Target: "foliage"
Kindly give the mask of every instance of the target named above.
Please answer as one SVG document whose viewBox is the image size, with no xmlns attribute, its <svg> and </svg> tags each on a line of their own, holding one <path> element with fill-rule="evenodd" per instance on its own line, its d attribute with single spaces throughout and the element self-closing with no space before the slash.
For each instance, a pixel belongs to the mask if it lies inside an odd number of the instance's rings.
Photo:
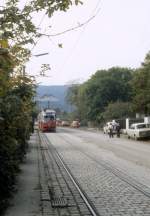
<svg viewBox="0 0 150 216">
<path fill-rule="evenodd" d="M 67 102 L 73 107 L 73 111 L 71 117 L 72 120 L 77 119 L 84 119 L 86 118 L 84 98 L 85 94 L 83 93 L 85 92 L 84 89 L 84 85 L 74 84 L 68 88 L 66 98 Z"/>
<path fill-rule="evenodd" d="M 31 130 L 31 124 L 32 112 L 34 105 L 32 101 L 34 93 L 35 86 L 29 78 L 22 76 L 13 77 L 13 67 L 14 63 L 12 59 L 7 50 L 0 49 L 1 53 L 0 58 L 0 165 L 1 163 L 0 170 L 0 212 L 3 210 L 7 202 L 7 200 L 11 193 L 15 182 L 15 177 L 19 169 L 19 163 L 23 158 L 25 154 L 27 146 L 27 139 L 29 138 Z"/>
<path fill-rule="evenodd" d="M 130 85 L 130 82 L 132 78 L 133 74 L 133 70 L 127 68 L 123 68 L 116 67 L 112 68 L 108 69 L 110 70 L 101 70 L 96 72 L 88 81 L 83 84 L 79 86 L 75 86 L 71 87 L 68 93 L 68 101 L 76 106 L 78 114 L 80 115 L 81 119 L 85 119 L 85 118 L 90 121 L 99 121 L 101 115 L 110 102 L 113 103 L 117 101 L 119 101 L 126 102 L 131 100 L 132 94 L 132 89 Z"/>
<path fill-rule="evenodd" d="M 128 102 L 124 102 L 116 101 L 118 102 L 110 103 L 109 103 L 107 107 L 106 107 L 104 112 L 102 113 L 101 114 L 100 119 L 101 117 L 104 121 L 108 120 L 117 119 L 121 119 L 129 117 L 133 117 L 134 115 L 132 108 L 132 104 Z"/>
<path fill-rule="evenodd" d="M 68 95 L 68 102 L 75 106 L 76 106 L 76 115 L 80 116 L 81 120 L 93 122 L 101 122 L 105 120 L 125 117 L 134 116 L 136 112 L 143 114 L 148 115 L 150 114 L 150 53 L 148 53 L 145 58 L 144 62 L 142 64 L 139 68 L 135 70 L 127 68 L 114 67 L 107 70 L 100 70 L 95 73 L 89 80 L 81 85 L 72 86 L 69 90 Z"/>
<path fill-rule="evenodd" d="M 20 9 L 21 0 L 6 0 L 3 6 L 0 4 L 0 27 L 1 25 L 0 34 L 0 165 L 0 215 L 4 208 L 8 198 L 10 196 L 15 180 L 16 175 L 19 169 L 19 163 L 23 158 L 26 152 L 27 142 L 32 131 L 33 119 L 36 114 L 35 106 L 33 99 L 35 92 L 35 86 L 32 80 L 24 74 L 22 73 L 22 69 L 31 56 L 31 51 L 26 48 L 26 44 L 35 44 L 35 39 L 42 36 L 37 26 L 36 27 L 32 20 L 33 14 L 42 11 L 50 17 L 52 16 L 55 11 L 65 11 L 69 9 L 72 4 L 78 5 L 81 0 L 65 0 L 61 1 L 53 0 L 48 1 L 36 0 L 27 1 L 22 9 Z M 43 70 L 47 69 L 47 65 L 45 65 Z"/>
<path fill-rule="evenodd" d="M 77 98 L 78 86 L 79 85 L 74 85 L 76 84 L 72 85 L 68 88 L 68 89 L 66 97 L 66 101 L 70 103 L 72 106 L 72 104 L 76 104 L 77 100 L 76 96 Z"/>
<path fill-rule="evenodd" d="M 37 11 L 43 10 L 43 7 L 46 11 L 46 12 L 50 18 L 52 16 L 54 12 L 60 10 L 58 11 L 62 11 L 66 12 L 69 9 L 72 4 L 78 5 L 79 3 L 81 4 L 83 3 L 79 0 L 73 0 L 75 1 L 68 0 L 58 1 L 56 0 L 52 1 L 54 0 L 49 1 L 37 0 L 39 1 L 32 0 L 31 2 L 32 8 L 33 8 Z"/>
<path fill-rule="evenodd" d="M 12 191 L 15 180 L 15 176 L 18 171 L 18 166 L 16 158 L 16 154 L 17 144 L 15 139 L 9 135 L 5 135 L 7 134 L 0 136 L 0 165 L 1 163 L 0 170 L 0 177 L 1 175 L 0 182 L 0 211 L 1 213 L 7 203 L 7 200 Z M 3 129 L 1 123 L 0 126 L 0 131 L 1 133 Z M 2 132 L 4 133 L 4 131 Z"/>
<path fill-rule="evenodd" d="M 141 67 L 136 71 L 134 78 L 132 82 L 133 90 L 134 94 L 133 99 L 133 107 L 136 112 L 148 115 L 150 114 L 150 54 L 149 52 L 146 56 L 145 60 Z"/>
<path fill-rule="evenodd" d="M 39 32 L 39 26 L 34 24 L 32 18 L 36 13 L 42 12 L 49 17 L 50 17 L 57 11 L 62 11 L 66 12 L 73 4 L 77 5 L 83 3 L 79 0 L 65 0 L 61 1 L 53 0 L 48 1 L 38 0 L 34 0 L 26 1 L 25 5 L 20 1 L 22 0 L 6 0 L 3 6 L 0 5 L 0 27 L 1 25 L 0 34 L 0 44 L 3 43 L 3 47 L 7 44 L 11 44 L 11 46 L 6 47 L 4 47 L 9 49 L 9 51 L 13 56 L 15 58 L 16 64 L 18 64 L 22 63 L 22 65 L 28 60 L 31 55 L 30 51 L 26 47 L 27 44 L 36 44 L 35 41 L 36 38 L 42 37 L 42 32 Z M 61 43 L 58 47 L 62 47 Z M 8 40 L 11 43 L 7 43 Z M 19 6 L 24 6 L 22 8 Z"/>
</svg>

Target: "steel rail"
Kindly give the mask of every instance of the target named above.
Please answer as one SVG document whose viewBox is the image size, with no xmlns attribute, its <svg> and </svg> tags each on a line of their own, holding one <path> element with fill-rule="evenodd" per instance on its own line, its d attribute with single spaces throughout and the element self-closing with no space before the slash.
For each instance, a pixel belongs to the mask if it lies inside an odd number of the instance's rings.
<svg viewBox="0 0 150 216">
<path fill-rule="evenodd" d="M 128 175 L 124 173 L 118 169 L 114 168 L 109 162 L 105 162 L 105 165 L 104 162 L 101 162 L 97 160 L 87 153 L 83 152 L 83 151 L 76 147 L 75 148 L 81 152 L 89 158 L 98 164 L 103 167 L 107 170 L 109 171 L 117 177 L 128 184 L 149 198 L 150 198 L 150 188 L 148 186 L 144 185 L 131 177 Z M 72 143 L 68 141 L 68 140 L 61 136 L 61 138 L 71 145 L 72 145 Z M 146 188 L 145 190 L 141 187 L 145 187 Z"/>
<path fill-rule="evenodd" d="M 48 139 L 46 135 L 43 136 L 46 138 L 47 144 L 49 148 L 49 145 L 48 144 L 50 144 L 54 150 L 55 152 L 55 154 L 59 160 L 61 164 L 67 173 L 71 180 L 81 196 L 87 206 L 89 210 L 93 216 L 100 216 L 100 215 L 96 210 L 92 203 L 90 201 L 87 195 L 83 191 L 79 185 L 77 181 L 74 177 L 71 172 L 67 166 L 64 162 L 63 160 L 56 149 L 52 144 L 49 139 Z"/>
<path fill-rule="evenodd" d="M 86 204 L 88 208 L 89 209 L 93 216 L 97 216 L 99 214 L 97 213 L 96 213 L 94 209 L 91 205 L 88 199 L 84 193 L 84 191 L 83 193 L 79 186 L 77 182 L 73 176 L 72 175 L 70 171 L 64 163 L 62 159 L 58 153 L 57 151 L 56 154 L 62 165 L 66 171 L 72 181 L 79 192 L 81 196 Z"/>
</svg>

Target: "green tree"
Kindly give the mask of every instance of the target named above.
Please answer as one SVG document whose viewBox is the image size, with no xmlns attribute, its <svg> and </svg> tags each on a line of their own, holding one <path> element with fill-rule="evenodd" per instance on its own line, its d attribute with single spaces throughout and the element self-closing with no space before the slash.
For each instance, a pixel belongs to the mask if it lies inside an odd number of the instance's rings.
<svg viewBox="0 0 150 216">
<path fill-rule="evenodd" d="M 71 85 L 68 89 L 66 97 L 66 99 L 69 104 L 77 106 L 78 102 L 78 94 L 79 84 L 75 84 Z"/>
<path fill-rule="evenodd" d="M 136 112 L 148 115 L 149 113 L 150 115 L 150 53 L 148 53 L 145 58 L 144 62 L 140 68 L 138 69 L 137 70 L 134 76 L 132 83 L 134 95 L 133 100 L 133 107 Z"/>
<path fill-rule="evenodd" d="M 35 39 L 41 37 L 42 35 L 37 26 L 34 25 L 32 21 L 32 16 L 34 12 L 44 11 L 47 16 L 51 17 L 55 11 L 66 11 L 73 4 L 77 4 L 82 3 L 78 0 L 65 0 L 61 1 L 53 0 L 48 1 L 36 0 L 27 1 L 23 9 L 18 8 L 21 1 L 17 0 L 6 0 L 4 5 L 0 7 L 0 83 L 0 214 L 6 205 L 8 197 L 10 196 L 15 180 L 15 176 L 19 169 L 19 162 L 23 157 L 26 151 L 27 141 L 31 132 L 31 125 L 34 109 L 33 97 L 35 92 L 35 86 L 30 78 L 22 74 L 22 68 L 31 55 L 30 51 L 26 47 L 27 44 L 35 43 Z"/>
<path fill-rule="evenodd" d="M 81 121 L 85 120 L 86 118 L 86 109 L 84 101 L 85 94 L 83 93 L 85 93 L 84 88 L 86 86 L 79 84 L 75 84 L 71 86 L 68 89 L 66 97 L 67 102 L 73 107 L 72 115 L 71 113 L 70 115 L 71 120 L 78 119 Z"/>
<path fill-rule="evenodd" d="M 26 151 L 27 143 L 27 138 L 29 138 L 30 132 L 31 115 L 33 107 L 34 106 L 32 100 L 34 92 L 34 86 L 29 78 L 23 76 L 14 78 L 13 76 L 13 69 L 14 63 L 12 59 L 7 50 L 3 49 L 0 49 L 1 53 L 0 58 L 0 115 L 0 165 L 1 163 L 0 170 L 0 213 L 4 208 L 7 202 L 7 200 L 11 193 L 15 182 L 15 178 L 16 174 L 19 170 L 19 162 L 23 157 Z"/>
<path fill-rule="evenodd" d="M 118 102 L 110 103 L 109 103 L 107 107 L 106 107 L 104 112 L 102 113 L 100 117 L 104 119 L 102 120 L 108 121 L 106 120 L 119 119 L 130 117 L 133 117 L 134 115 L 134 113 L 132 109 L 132 103 L 127 102 L 123 102 L 117 101 Z"/>
<path fill-rule="evenodd" d="M 126 102 L 131 101 L 132 95 L 132 89 L 130 83 L 131 80 L 133 75 L 133 70 L 126 68 L 113 67 L 108 70 L 102 70 L 98 71 L 86 82 L 81 85 L 72 86 L 69 90 L 68 97 L 71 104 L 75 105 L 76 109 L 76 111 L 79 115 L 81 120 L 86 119 L 90 121 L 96 122 L 101 120 L 102 115 L 101 115 L 105 110 L 109 103 L 114 103 L 118 101 Z"/>
<path fill-rule="evenodd" d="M 88 82 L 84 84 L 86 85 L 85 89 L 85 93 L 86 97 L 85 97 L 87 109 L 87 113 L 89 118 L 89 120 L 96 121 L 98 116 L 103 112 L 104 112 L 105 107 L 111 102 L 121 101 L 126 102 L 131 100 L 132 93 L 131 88 L 129 82 L 132 78 L 132 70 L 127 68 L 121 68 L 117 67 L 116 69 L 115 67 L 108 70 L 105 70 L 97 71 Z"/>
</svg>

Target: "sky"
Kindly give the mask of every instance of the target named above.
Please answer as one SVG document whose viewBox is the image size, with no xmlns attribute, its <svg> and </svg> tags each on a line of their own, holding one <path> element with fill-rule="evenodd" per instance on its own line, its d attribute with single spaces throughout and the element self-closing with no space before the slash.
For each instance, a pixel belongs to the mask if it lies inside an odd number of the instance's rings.
<svg viewBox="0 0 150 216">
<path fill-rule="evenodd" d="M 53 35 L 78 26 L 91 18 L 91 21 L 81 27 L 58 36 L 47 37 L 43 36 L 37 42 L 36 46 L 30 46 L 33 55 L 25 67 L 29 75 L 37 75 L 37 82 L 43 85 L 64 85 L 74 83 L 82 83 L 90 78 L 97 70 L 106 69 L 116 66 L 134 68 L 139 67 L 144 60 L 145 56 L 150 51 L 150 29 L 149 25 L 150 15 L 150 0 L 83 0 L 84 4 L 76 7 L 74 6 L 66 12 L 56 12 L 53 17 L 49 19 L 42 14 L 34 15 L 34 21 L 39 27 L 39 31 L 49 35 Z M 47 77 L 38 77 L 41 65 L 42 64 L 50 64 L 51 70 L 46 72 Z M 37 57 L 33 56 L 42 53 L 49 53 L 48 55 Z M 57 45 L 62 43 L 62 49 Z"/>
</svg>

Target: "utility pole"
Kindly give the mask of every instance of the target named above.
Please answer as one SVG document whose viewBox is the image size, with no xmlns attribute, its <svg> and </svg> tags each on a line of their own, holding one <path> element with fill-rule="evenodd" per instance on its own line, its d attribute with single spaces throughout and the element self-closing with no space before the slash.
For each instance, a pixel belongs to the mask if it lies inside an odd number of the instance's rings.
<svg viewBox="0 0 150 216">
<path fill-rule="evenodd" d="M 50 107 L 50 101 L 48 99 L 48 110 Z"/>
</svg>

